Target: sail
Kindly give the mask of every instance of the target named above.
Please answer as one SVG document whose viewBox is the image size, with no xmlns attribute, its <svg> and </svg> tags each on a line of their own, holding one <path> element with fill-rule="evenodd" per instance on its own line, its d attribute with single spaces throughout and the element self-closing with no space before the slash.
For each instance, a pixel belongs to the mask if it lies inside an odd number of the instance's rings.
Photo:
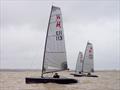
<svg viewBox="0 0 120 90">
<path fill-rule="evenodd" d="M 59 7 L 52 6 L 51 11 L 50 17 L 49 20 L 47 32 L 45 46 L 44 54 L 43 63 L 43 73 L 50 72 L 52 72 L 62 70 L 66 70 L 67 68 L 67 59 L 66 57 L 65 42 L 63 27 L 63 24 L 61 11 Z"/>
<path fill-rule="evenodd" d="M 94 72 L 94 68 L 93 59 L 93 47 L 92 43 L 89 43 L 88 41 L 86 48 L 83 61 L 83 72 L 87 73 Z"/>
<path fill-rule="evenodd" d="M 76 65 L 76 69 L 75 72 L 79 74 L 81 71 L 82 73 L 82 68 L 83 60 L 83 56 L 82 52 L 79 52 Z"/>
</svg>

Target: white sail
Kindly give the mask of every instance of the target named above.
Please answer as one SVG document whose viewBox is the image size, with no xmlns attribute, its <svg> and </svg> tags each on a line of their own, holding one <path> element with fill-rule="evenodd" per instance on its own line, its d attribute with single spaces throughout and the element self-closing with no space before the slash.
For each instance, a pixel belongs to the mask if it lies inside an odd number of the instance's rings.
<svg viewBox="0 0 120 90">
<path fill-rule="evenodd" d="M 94 72 L 94 68 L 93 59 L 93 45 L 92 44 L 88 42 L 86 48 L 83 61 L 83 72 L 87 73 Z"/>
<path fill-rule="evenodd" d="M 81 71 L 82 73 L 82 68 L 83 60 L 83 56 L 82 52 L 79 52 L 76 65 L 76 70 L 75 71 L 78 75 Z"/>
<path fill-rule="evenodd" d="M 65 42 L 64 36 L 63 25 L 61 11 L 59 7 L 52 6 L 51 11 L 51 12 L 49 20 L 47 32 L 46 39 L 44 54 L 43 63 L 43 73 L 50 72 L 52 72 L 62 70 L 66 70 L 67 68 L 67 59 L 66 57 Z"/>
</svg>

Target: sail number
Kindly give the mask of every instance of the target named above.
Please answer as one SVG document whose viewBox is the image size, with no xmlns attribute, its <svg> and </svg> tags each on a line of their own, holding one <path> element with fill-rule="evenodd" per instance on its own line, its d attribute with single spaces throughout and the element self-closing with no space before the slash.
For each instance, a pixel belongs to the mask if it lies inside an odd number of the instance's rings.
<svg viewBox="0 0 120 90">
<path fill-rule="evenodd" d="M 62 40 L 63 39 L 62 35 L 62 31 L 56 31 L 56 40 Z"/>
<path fill-rule="evenodd" d="M 89 54 L 89 58 L 92 59 L 93 59 L 93 55 L 91 54 Z"/>
<path fill-rule="evenodd" d="M 61 19 L 60 15 L 56 15 L 56 29 L 57 27 L 56 36 L 56 40 L 62 40 L 63 39 L 62 32 L 60 29 L 61 29 Z"/>
</svg>

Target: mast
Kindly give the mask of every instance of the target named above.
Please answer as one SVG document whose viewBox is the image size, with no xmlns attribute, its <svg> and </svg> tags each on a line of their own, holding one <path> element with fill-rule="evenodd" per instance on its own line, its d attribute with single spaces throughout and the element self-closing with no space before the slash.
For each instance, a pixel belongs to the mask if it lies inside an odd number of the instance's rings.
<svg viewBox="0 0 120 90">
<path fill-rule="evenodd" d="M 44 66 L 45 56 L 46 46 L 48 34 L 49 27 L 50 25 L 50 21 L 52 10 L 53 6 L 51 7 L 50 18 L 49 19 L 47 31 L 45 43 L 44 52 L 43 58 L 42 69 L 41 77 L 43 77 L 43 76 L 44 72 L 43 74 L 44 70 Z"/>
</svg>

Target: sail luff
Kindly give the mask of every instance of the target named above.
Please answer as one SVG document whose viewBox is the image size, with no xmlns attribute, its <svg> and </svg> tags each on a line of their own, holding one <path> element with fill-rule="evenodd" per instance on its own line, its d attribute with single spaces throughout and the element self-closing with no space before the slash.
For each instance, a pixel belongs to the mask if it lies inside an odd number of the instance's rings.
<svg viewBox="0 0 120 90">
<path fill-rule="evenodd" d="M 52 12 L 53 5 L 51 8 L 49 21 L 48 24 L 47 32 L 46 37 L 44 50 L 43 61 L 42 66 L 42 70 L 41 77 L 43 77 L 43 76 L 44 72 L 43 74 L 44 70 L 44 66 L 45 56 L 46 46 L 47 42 L 48 32 L 50 24 L 50 20 Z"/>
</svg>

